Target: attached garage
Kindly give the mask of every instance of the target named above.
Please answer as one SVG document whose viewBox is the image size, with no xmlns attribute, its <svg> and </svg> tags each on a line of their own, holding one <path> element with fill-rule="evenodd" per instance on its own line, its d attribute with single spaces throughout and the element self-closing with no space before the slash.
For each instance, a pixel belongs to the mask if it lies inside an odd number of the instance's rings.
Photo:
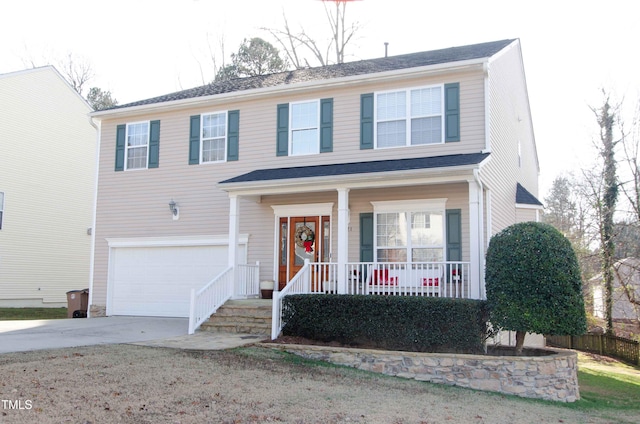
<svg viewBox="0 0 640 424">
<path fill-rule="evenodd" d="M 189 313 L 191 289 L 199 289 L 228 267 L 228 243 L 226 238 L 179 239 L 181 238 L 161 239 L 146 239 L 108 240 L 110 248 L 108 290 L 107 315 L 159 316 L 164 317 L 188 317 Z M 237 254 L 239 263 L 246 263 L 246 236 L 241 242 Z"/>
</svg>

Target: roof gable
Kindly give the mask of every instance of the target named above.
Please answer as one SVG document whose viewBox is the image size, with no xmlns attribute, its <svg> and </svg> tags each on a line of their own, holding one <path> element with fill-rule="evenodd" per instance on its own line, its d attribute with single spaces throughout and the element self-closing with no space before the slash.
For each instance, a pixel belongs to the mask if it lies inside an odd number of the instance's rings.
<svg viewBox="0 0 640 424">
<path fill-rule="evenodd" d="M 152 98 L 116 106 L 109 110 L 196 98 L 214 95 L 314 81 L 327 80 L 345 77 L 379 73 L 383 72 L 464 61 L 491 57 L 514 41 L 514 38 L 497 41 L 477 44 L 381 58 L 357 61 L 319 67 L 301 69 L 266 75 L 233 79 L 217 82 Z"/>
<path fill-rule="evenodd" d="M 516 194 L 516 204 L 543 206 L 543 204 L 532 194 L 528 191 L 519 183 L 517 183 Z"/>
</svg>

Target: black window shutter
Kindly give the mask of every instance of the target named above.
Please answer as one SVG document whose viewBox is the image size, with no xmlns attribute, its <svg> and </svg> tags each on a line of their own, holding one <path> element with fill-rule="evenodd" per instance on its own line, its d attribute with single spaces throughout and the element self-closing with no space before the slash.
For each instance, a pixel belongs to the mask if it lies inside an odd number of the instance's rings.
<svg viewBox="0 0 640 424">
<path fill-rule="evenodd" d="M 159 152 L 160 130 L 160 120 L 150 121 L 149 153 L 148 164 L 148 168 L 159 168 Z"/>
<path fill-rule="evenodd" d="M 360 135 L 360 149 L 373 149 L 374 145 L 374 93 L 361 94 L 361 112 Z"/>
<path fill-rule="evenodd" d="M 115 167 L 115 171 L 123 171 L 124 169 L 125 146 L 126 130 L 126 124 L 122 124 L 117 126 L 116 135 L 116 150 Z"/>
<path fill-rule="evenodd" d="M 277 147 L 276 156 L 288 156 L 288 143 L 289 121 L 289 103 L 283 104 L 277 104 Z"/>
<path fill-rule="evenodd" d="M 228 111 L 227 145 L 227 161 L 235 161 L 239 160 L 239 110 Z"/>
<path fill-rule="evenodd" d="M 195 115 L 190 117 L 190 124 L 189 147 L 189 165 L 199 164 L 200 160 L 200 115 Z"/>
<path fill-rule="evenodd" d="M 452 83 L 444 85 L 445 93 L 445 142 L 456 142 L 460 141 L 460 115 L 459 92 L 459 83 Z"/>
<path fill-rule="evenodd" d="M 360 213 L 360 262 L 373 262 L 374 258 L 374 226 L 373 213 Z"/>
<path fill-rule="evenodd" d="M 360 213 L 360 262 L 374 262 L 374 222 L 373 213 Z M 367 267 L 363 266 L 360 270 L 360 281 L 367 281 Z"/>
<path fill-rule="evenodd" d="M 333 99 L 331 98 L 320 100 L 321 113 L 320 120 L 320 153 L 333 152 Z"/>
<path fill-rule="evenodd" d="M 461 222 L 461 209 L 446 209 L 446 261 L 462 261 L 462 245 Z"/>
</svg>

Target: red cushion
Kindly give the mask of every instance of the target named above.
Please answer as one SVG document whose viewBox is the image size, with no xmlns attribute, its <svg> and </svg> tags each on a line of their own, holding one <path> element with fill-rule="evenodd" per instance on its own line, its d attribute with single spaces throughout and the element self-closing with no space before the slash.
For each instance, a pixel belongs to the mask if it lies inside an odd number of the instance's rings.
<svg viewBox="0 0 640 424">
<path fill-rule="evenodd" d="M 388 277 L 388 269 L 383 269 L 381 270 L 373 270 L 373 273 L 370 285 L 398 285 L 398 277 Z"/>
<path fill-rule="evenodd" d="M 440 286 L 439 285 L 439 278 L 435 277 L 436 278 L 423 278 L 423 286 L 436 287 Z"/>
</svg>

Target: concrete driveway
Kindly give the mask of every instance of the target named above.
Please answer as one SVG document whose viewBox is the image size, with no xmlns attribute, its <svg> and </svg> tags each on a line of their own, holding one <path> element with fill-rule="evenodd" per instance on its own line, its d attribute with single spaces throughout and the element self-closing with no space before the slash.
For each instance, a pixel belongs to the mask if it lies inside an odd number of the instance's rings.
<svg viewBox="0 0 640 424">
<path fill-rule="evenodd" d="M 0 353 L 16 352 L 102 344 L 123 343 L 134 343 L 185 336 L 188 332 L 188 318 L 173 318 L 116 316 L 98 318 L 80 319 L 38 320 L 16 321 L 0 321 Z"/>
</svg>

